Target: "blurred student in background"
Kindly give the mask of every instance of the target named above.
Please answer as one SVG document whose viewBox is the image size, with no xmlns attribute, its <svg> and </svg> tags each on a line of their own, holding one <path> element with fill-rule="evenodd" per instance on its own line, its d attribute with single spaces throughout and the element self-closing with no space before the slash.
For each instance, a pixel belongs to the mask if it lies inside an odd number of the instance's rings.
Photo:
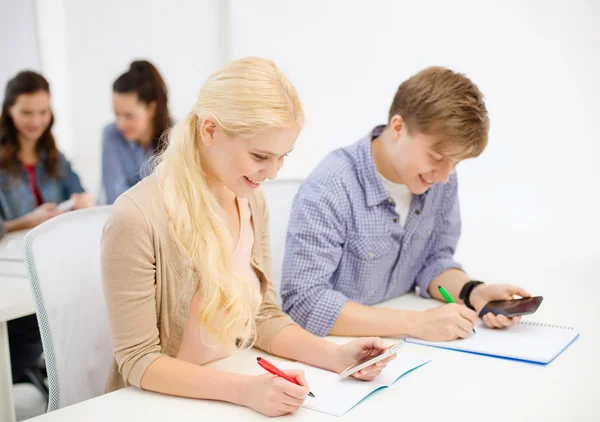
<svg viewBox="0 0 600 422">
<path fill-rule="evenodd" d="M 50 106 L 50 95 L 49 84 L 43 76 L 31 71 L 22 71 L 7 83 L 0 120 L 0 221 L 1 225 L 0 234 L 17 230 L 30 229 L 59 214 L 56 205 L 71 198 L 75 199 L 73 208 L 83 208 L 95 205 L 93 199 L 84 192 L 78 176 L 74 173 L 67 159 L 58 151 L 51 130 L 54 119 Z M 22 381 L 26 370 L 34 368 L 43 351 L 36 316 L 31 315 L 8 322 L 8 330 L 12 373 L 14 382 Z"/>
<path fill-rule="evenodd" d="M 102 178 L 107 204 L 112 204 L 117 197 L 143 179 L 143 169 L 147 161 L 164 149 L 167 138 L 160 136 L 169 129 L 172 123 L 168 108 L 168 92 L 164 80 L 154 65 L 147 61 L 141 60 L 132 62 L 128 71 L 121 75 L 113 84 L 113 104 L 116 120 L 103 129 Z"/>
<path fill-rule="evenodd" d="M 75 200 L 73 209 L 87 208 L 94 205 L 94 200 L 84 190 L 77 174 L 73 171 L 69 162 L 58 150 L 51 130 L 54 120 L 50 105 L 50 91 L 48 81 L 41 75 L 31 71 L 22 71 L 7 83 L 0 120 L 0 216 L 5 220 L 7 232 L 32 228 L 59 214 L 57 205 L 71 198 Z"/>
</svg>

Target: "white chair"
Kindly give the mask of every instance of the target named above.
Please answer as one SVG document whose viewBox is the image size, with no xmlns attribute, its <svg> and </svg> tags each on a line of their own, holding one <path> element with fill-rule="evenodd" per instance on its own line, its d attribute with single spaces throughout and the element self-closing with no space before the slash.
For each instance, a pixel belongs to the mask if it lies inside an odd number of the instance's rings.
<svg viewBox="0 0 600 422">
<path fill-rule="evenodd" d="M 278 301 L 281 306 L 280 291 L 280 287 L 287 229 L 294 198 L 299 188 L 304 181 L 300 179 L 292 180 L 277 180 L 264 183 L 263 186 L 269 210 L 270 236 L 270 243 L 272 263 L 273 280 L 277 293 Z"/>
<path fill-rule="evenodd" d="M 112 359 L 112 350 L 102 288 L 100 265 L 100 243 L 102 230 L 112 207 L 105 206 L 66 213 L 55 218 L 30 231 L 25 240 L 25 250 L 30 282 L 35 300 L 46 361 L 50 391 L 48 412 L 103 394 Z"/>
<path fill-rule="evenodd" d="M 34 295 L 45 354 L 50 388 L 48 412 L 103 394 L 113 356 L 102 288 L 100 265 L 100 240 L 103 227 L 110 213 L 111 205 L 84 210 L 70 212 L 55 218 L 32 230 L 26 237 L 25 246 L 30 281 Z M 265 183 L 264 188 L 270 211 L 270 237 L 274 283 L 279 296 L 279 291 L 287 228 L 293 201 L 302 180 L 283 180 Z"/>
</svg>

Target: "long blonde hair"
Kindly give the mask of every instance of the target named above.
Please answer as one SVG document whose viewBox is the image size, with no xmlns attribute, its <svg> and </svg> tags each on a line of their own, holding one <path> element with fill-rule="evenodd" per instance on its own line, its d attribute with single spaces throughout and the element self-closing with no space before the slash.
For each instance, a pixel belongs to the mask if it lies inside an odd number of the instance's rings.
<svg viewBox="0 0 600 422">
<path fill-rule="evenodd" d="M 199 152 L 200 126 L 204 118 L 212 117 L 227 136 L 249 135 L 270 129 L 289 128 L 302 128 L 304 120 L 303 109 L 294 86 L 271 60 L 249 57 L 232 62 L 210 76 L 201 89 L 197 100 L 192 109 L 181 122 L 177 124 L 171 134 L 168 146 L 158 161 L 156 172 L 162 186 L 164 200 L 176 237 L 189 256 L 190 267 L 194 282 L 199 282 L 199 323 L 211 330 L 220 344 L 250 347 L 255 337 L 255 319 L 259 310 L 260 298 L 257 293 L 249 293 L 248 281 L 233 271 L 231 263 L 234 241 L 223 216 L 223 211 L 219 203 L 208 187 Z M 219 320 L 219 326 L 214 326 L 212 322 L 216 316 Z"/>
</svg>

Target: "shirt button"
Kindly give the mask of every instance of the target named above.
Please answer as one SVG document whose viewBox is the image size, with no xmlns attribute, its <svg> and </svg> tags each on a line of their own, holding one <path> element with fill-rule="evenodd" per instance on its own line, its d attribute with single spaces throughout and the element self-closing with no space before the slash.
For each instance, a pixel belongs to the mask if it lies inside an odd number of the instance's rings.
<svg viewBox="0 0 600 422">
<path fill-rule="evenodd" d="M 421 211 L 419 210 L 415 210 L 415 214 L 418 215 L 420 215 Z"/>
<path fill-rule="evenodd" d="M 367 255 L 369 259 L 373 259 L 374 257 L 374 253 L 370 252 L 368 252 Z"/>
<path fill-rule="evenodd" d="M 426 234 L 427 232 L 427 236 L 431 236 L 432 231 L 431 230 L 427 230 Z"/>
<path fill-rule="evenodd" d="M 388 197 L 387 200 L 388 203 L 393 203 L 394 202 L 392 198 L 390 197 Z"/>
<path fill-rule="evenodd" d="M 394 217 L 393 220 L 394 223 L 397 223 L 398 222 L 398 218 L 396 217 Z"/>
</svg>

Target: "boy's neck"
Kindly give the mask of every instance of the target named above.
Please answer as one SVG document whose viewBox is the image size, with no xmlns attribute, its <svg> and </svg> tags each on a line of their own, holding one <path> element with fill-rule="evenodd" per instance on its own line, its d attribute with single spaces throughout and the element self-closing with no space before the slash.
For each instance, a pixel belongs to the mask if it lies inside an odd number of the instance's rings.
<svg viewBox="0 0 600 422">
<path fill-rule="evenodd" d="M 391 136 L 392 135 L 390 130 L 387 126 L 382 133 L 371 142 L 371 149 L 376 169 L 385 179 L 394 183 L 403 183 L 394 170 L 388 148 L 392 141 Z"/>
</svg>

